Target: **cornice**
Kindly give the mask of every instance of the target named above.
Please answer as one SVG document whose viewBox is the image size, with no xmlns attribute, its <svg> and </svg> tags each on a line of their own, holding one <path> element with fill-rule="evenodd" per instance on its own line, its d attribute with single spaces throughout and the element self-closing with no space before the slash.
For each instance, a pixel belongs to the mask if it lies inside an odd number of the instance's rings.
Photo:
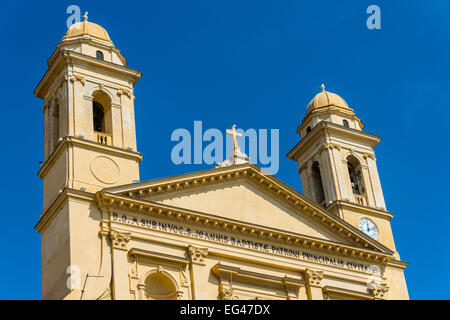
<svg viewBox="0 0 450 320">
<path fill-rule="evenodd" d="M 126 59 L 122 54 L 119 49 L 117 49 L 114 45 L 107 43 L 109 42 L 104 42 L 100 40 L 95 41 L 90 38 L 75 38 L 77 39 L 65 40 L 57 45 L 57 49 L 54 50 L 58 52 L 58 49 L 63 50 L 62 48 L 67 45 L 86 43 L 103 49 L 109 51 L 115 52 L 119 57 L 124 65 L 126 66 L 127 62 L 126 63 Z M 48 60 L 48 65 L 50 66 L 52 62 L 52 58 L 53 54 L 52 55 Z"/>
<path fill-rule="evenodd" d="M 133 247 L 129 250 L 128 254 L 132 259 L 136 259 L 138 261 L 152 261 L 152 262 L 156 261 L 160 263 L 171 265 L 175 266 L 179 268 L 182 268 L 189 264 L 189 260 L 175 256 L 163 253 L 149 251 Z"/>
<path fill-rule="evenodd" d="M 399 260 L 391 259 L 391 260 L 387 262 L 387 266 L 390 266 L 402 269 L 405 269 L 408 264 L 409 264 L 408 262 Z"/>
<path fill-rule="evenodd" d="M 222 168 L 216 168 L 199 172 L 170 177 L 122 186 L 107 188 L 103 190 L 105 192 L 137 199 L 144 197 L 156 197 L 161 194 L 168 193 L 180 193 L 187 190 L 203 188 L 216 184 L 229 182 L 235 180 L 244 179 L 267 194 L 268 194 L 290 208 L 299 215 L 308 219 L 317 225 L 321 225 L 332 233 L 341 237 L 344 241 L 348 241 L 366 248 L 371 247 L 382 252 L 393 254 L 394 252 L 380 243 L 364 234 L 344 220 L 326 210 L 291 187 L 275 177 L 268 175 L 260 168 L 253 164 L 243 164 Z"/>
<path fill-rule="evenodd" d="M 56 74 L 61 72 L 66 66 L 75 64 L 82 65 L 89 65 L 117 74 L 119 74 L 128 78 L 132 81 L 133 85 L 139 80 L 142 75 L 141 72 L 134 69 L 106 61 L 97 59 L 88 55 L 65 49 L 60 49 L 55 55 L 53 63 L 49 67 L 45 74 L 40 81 L 34 91 L 34 93 L 38 98 L 44 99 L 47 90 L 50 83 L 53 83 Z"/>
<path fill-rule="evenodd" d="M 373 216 L 377 216 L 381 218 L 385 219 L 389 221 L 393 219 L 394 215 L 394 214 L 385 210 L 361 205 L 347 201 L 343 200 L 334 200 L 327 208 L 327 210 L 331 211 L 336 207 L 340 207 L 349 208 L 354 210 L 358 210 L 361 212 L 368 213 Z"/>
<path fill-rule="evenodd" d="M 375 299 L 373 295 L 352 290 L 340 288 L 332 286 L 324 286 L 322 290 L 323 293 L 326 294 L 334 296 L 352 297 L 367 300 L 373 300 Z"/>
<path fill-rule="evenodd" d="M 306 124 L 311 118 L 323 115 L 331 114 L 335 114 L 347 117 L 355 120 L 358 121 L 361 126 L 361 128 L 364 128 L 364 125 L 358 116 L 354 113 L 353 109 L 344 109 L 337 107 L 333 106 L 329 106 L 325 108 L 321 108 L 320 110 L 315 110 L 307 115 L 302 119 L 302 124 L 299 125 L 297 129 L 297 133 L 300 133 L 300 129 L 301 131 L 306 125 Z"/>
<path fill-rule="evenodd" d="M 104 190 L 97 193 L 97 198 L 101 206 L 114 210 L 120 210 L 128 212 L 151 216 L 156 218 L 174 221 L 183 221 L 195 225 L 217 229 L 231 233 L 236 233 L 265 240 L 281 242 L 290 245 L 296 245 L 321 252 L 338 254 L 372 262 L 385 263 L 392 258 L 392 254 L 388 253 L 382 252 L 376 248 L 363 244 L 363 248 L 343 243 L 330 241 L 277 229 L 250 223 L 246 223 L 236 220 L 215 215 L 182 208 L 167 205 L 151 201 L 136 199 L 106 192 Z"/>
<path fill-rule="evenodd" d="M 138 162 L 142 162 L 143 156 L 141 153 L 128 150 L 112 146 L 102 144 L 89 140 L 78 137 L 70 136 L 66 136 L 60 141 L 54 151 L 50 155 L 37 173 L 40 178 L 44 178 L 48 170 L 51 166 L 65 149 L 69 146 L 77 145 L 82 146 L 88 148 L 93 148 L 100 151 L 107 153 L 120 154 L 118 155 L 129 157 L 138 161 Z"/>
<path fill-rule="evenodd" d="M 75 199 L 78 199 L 92 202 L 96 201 L 95 195 L 96 194 L 69 188 L 64 188 L 55 200 L 40 214 L 40 218 L 38 222 L 34 228 L 39 232 L 45 229 L 49 222 L 52 221 L 55 216 L 59 211 L 60 206 L 62 205 L 67 198 L 71 197 Z"/>
<path fill-rule="evenodd" d="M 320 123 L 313 127 L 311 131 L 304 137 L 287 153 L 286 157 L 292 160 L 297 161 L 300 152 L 305 149 L 314 144 L 319 137 L 325 136 L 325 133 L 341 133 L 360 140 L 366 141 L 371 148 L 373 148 L 382 140 L 379 136 L 355 129 L 347 128 L 343 126 L 326 121 L 321 121 Z"/>
</svg>

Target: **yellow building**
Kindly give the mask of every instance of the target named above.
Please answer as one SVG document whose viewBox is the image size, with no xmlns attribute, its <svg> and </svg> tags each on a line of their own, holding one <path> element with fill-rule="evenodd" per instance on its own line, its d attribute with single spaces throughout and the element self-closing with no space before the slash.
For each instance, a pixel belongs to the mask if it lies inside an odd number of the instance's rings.
<svg viewBox="0 0 450 320">
<path fill-rule="evenodd" d="M 298 129 L 301 140 L 286 156 L 298 163 L 304 195 L 249 162 L 236 147 L 231 158 L 222 164 L 209 170 L 143 182 L 139 182 L 139 163 L 143 159 L 136 146 L 133 87 L 142 73 L 126 66 L 126 60 L 101 26 L 87 21 L 86 15 L 84 21 L 74 24 L 67 32 L 48 61 L 48 70 L 33 93 L 44 101 L 45 140 L 45 160 L 38 174 L 44 181 L 43 209 L 36 227 L 42 238 L 42 295 L 44 299 L 371 299 L 409 299 L 403 270 L 407 267 L 396 250 L 390 224 L 393 214 L 386 210 L 373 149 L 381 139 L 364 131 L 361 121 L 341 97 L 323 89 L 312 100 Z"/>
</svg>

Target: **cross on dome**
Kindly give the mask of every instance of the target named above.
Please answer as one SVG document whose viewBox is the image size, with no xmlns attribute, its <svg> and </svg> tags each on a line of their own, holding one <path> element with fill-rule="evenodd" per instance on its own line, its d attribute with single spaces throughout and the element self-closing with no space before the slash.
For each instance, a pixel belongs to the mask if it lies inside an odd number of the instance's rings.
<svg viewBox="0 0 450 320">
<path fill-rule="evenodd" d="M 322 83 L 320 87 L 323 93 L 324 91 L 325 93 L 325 85 L 323 84 Z"/>
</svg>

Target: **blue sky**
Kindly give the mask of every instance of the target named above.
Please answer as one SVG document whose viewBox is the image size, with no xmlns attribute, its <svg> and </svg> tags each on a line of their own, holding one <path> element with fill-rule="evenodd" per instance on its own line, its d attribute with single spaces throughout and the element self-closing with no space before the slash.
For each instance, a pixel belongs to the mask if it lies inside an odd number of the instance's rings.
<svg viewBox="0 0 450 320">
<path fill-rule="evenodd" d="M 67 5 L 76 4 L 89 13 L 89 20 L 102 25 L 127 59 L 129 66 L 144 72 L 135 89 L 135 101 L 138 150 L 145 155 L 141 167 L 141 181 L 211 168 L 207 165 L 174 165 L 169 156 L 175 143 L 170 141 L 171 132 L 179 127 L 193 131 L 194 120 L 203 120 L 203 128 L 217 128 L 224 130 L 235 123 L 242 128 L 280 129 L 280 170 L 276 176 L 293 187 L 302 190 L 296 164 L 284 156 L 299 140 L 296 130 L 310 100 L 319 90 L 320 83 L 325 83 L 328 90 L 342 96 L 366 125 L 365 130 L 384 138 L 375 150 L 387 208 L 395 214 L 392 224 L 397 248 L 403 260 L 408 261 L 406 276 L 410 297 L 414 299 L 448 299 L 450 251 L 448 226 L 450 222 L 448 204 L 450 171 L 449 167 L 450 79 L 450 1 L 432 1 L 265 1 L 219 0 L 189 1 L 155 0 L 123 6 L 123 1 L 33 2 L 2 0 L 0 6 L 2 17 L 0 24 L 2 73 L 2 124 L 0 131 L 5 142 L 2 149 L 3 167 L 2 195 L 4 199 L 1 222 L 4 251 L 0 259 L 0 299 L 41 299 L 40 260 L 40 236 L 33 228 L 42 209 L 42 183 L 36 174 L 43 156 L 43 126 L 42 101 L 33 96 L 33 90 L 46 70 L 46 62 L 66 31 Z M 375 3 L 381 8 L 381 30 L 368 30 L 366 8 Z"/>
</svg>

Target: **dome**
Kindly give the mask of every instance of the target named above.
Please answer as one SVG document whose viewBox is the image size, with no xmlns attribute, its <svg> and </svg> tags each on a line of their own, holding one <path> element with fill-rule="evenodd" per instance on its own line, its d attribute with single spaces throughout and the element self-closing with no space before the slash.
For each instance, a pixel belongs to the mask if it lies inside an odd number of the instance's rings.
<svg viewBox="0 0 450 320">
<path fill-rule="evenodd" d="M 63 41 L 68 39 L 85 35 L 112 43 L 112 42 L 107 32 L 104 28 L 97 24 L 87 21 L 87 14 L 83 15 L 84 21 L 82 22 L 78 22 L 72 25 L 68 30 L 64 36 Z"/>
<path fill-rule="evenodd" d="M 315 110 L 326 107 L 332 106 L 340 108 L 348 109 L 350 110 L 346 102 L 343 98 L 336 94 L 326 91 L 325 90 L 325 86 L 323 85 L 321 86 L 322 92 L 319 93 L 309 102 L 306 114 L 308 114 L 314 110 Z"/>
</svg>

